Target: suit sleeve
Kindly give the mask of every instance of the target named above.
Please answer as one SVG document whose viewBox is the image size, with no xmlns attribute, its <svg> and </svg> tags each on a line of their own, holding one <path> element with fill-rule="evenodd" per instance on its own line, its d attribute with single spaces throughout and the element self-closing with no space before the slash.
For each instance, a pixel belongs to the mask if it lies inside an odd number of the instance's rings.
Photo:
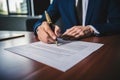
<svg viewBox="0 0 120 80">
<path fill-rule="evenodd" d="M 110 0 L 110 3 L 108 11 L 107 22 L 102 24 L 93 24 L 93 25 L 95 28 L 96 29 L 101 33 L 99 34 L 112 33 L 120 33 L 120 4 L 119 0 Z"/>
<path fill-rule="evenodd" d="M 54 23 L 58 20 L 60 16 L 58 8 L 58 4 L 57 0 L 53 0 L 53 3 L 48 7 L 47 11 L 51 18 L 53 23 Z M 37 35 L 36 32 L 37 28 L 41 25 L 43 21 L 47 21 L 46 20 L 44 12 L 41 18 L 41 19 L 38 20 L 33 27 L 33 28 L 35 35 Z"/>
</svg>

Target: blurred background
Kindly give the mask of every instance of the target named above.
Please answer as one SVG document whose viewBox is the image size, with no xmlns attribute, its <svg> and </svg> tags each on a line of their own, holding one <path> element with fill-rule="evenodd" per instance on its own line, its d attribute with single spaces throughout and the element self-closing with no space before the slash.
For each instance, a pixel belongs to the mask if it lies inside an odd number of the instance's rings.
<svg viewBox="0 0 120 80">
<path fill-rule="evenodd" d="M 45 10 L 47 9 L 50 4 L 51 4 L 53 0 L 0 0 L 0 30 L 8 30 L 15 31 L 13 30 L 18 31 L 32 31 L 32 27 L 35 22 L 40 18 L 44 11 Z"/>
</svg>

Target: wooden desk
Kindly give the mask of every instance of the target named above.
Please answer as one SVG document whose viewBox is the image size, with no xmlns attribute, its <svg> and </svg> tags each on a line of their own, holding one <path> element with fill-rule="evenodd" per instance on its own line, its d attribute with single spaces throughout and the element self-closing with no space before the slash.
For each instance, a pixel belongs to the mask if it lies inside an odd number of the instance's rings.
<svg viewBox="0 0 120 80">
<path fill-rule="evenodd" d="M 38 41 L 32 32 L 16 32 L 19 33 L 24 33 L 25 35 L 25 37 L 18 38 L 9 40 L 3 41 L 0 42 L 0 80 L 120 80 L 120 35 L 115 35 L 100 37 L 94 37 L 83 39 L 81 40 L 83 41 L 94 42 L 103 43 L 104 45 L 103 47 L 96 51 L 92 54 L 83 60 L 66 72 L 62 72 L 46 65 L 35 61 L 28 58 L 24 57 L 18 55 L 4 50 L 4 48 L 6 48 L 19 45 L 27 44 L 33 42 Z M 3 31 L 1 35 L 9 31 Z M 12 31 L 12 33 L 17 33 L 13 31 Z"/>
</svg>

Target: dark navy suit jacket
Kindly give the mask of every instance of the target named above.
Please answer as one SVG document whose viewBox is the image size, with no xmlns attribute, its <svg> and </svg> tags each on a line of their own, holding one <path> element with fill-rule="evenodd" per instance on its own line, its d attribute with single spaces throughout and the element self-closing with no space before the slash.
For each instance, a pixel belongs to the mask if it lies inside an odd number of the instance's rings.
<svg viewBox="0 0 120 80">
<path fill-rule="evenodd" d="M 91 25 L 100 32 L 100 34 L 106 33 L 110 33 L 119 32 L 120 34 L 120 1 L 118 0 L 89 0 L 87 14 L 86 18 L 85 25 Z M 52 19 L 52 20 L 54 23 L 61 17 L 63 25 L 63 32 L 67 29 L 75 25 L 78 25 L 75 12 L 75 1 L 77 0 L 53 0 L 53 3 L 49 6 L 48 10 L 47 10 Z M 34 26 L 34 31 L 35 33 L 37 28 L 42 22 L 42 21 L 46 20 L 44 15 L 43 13 L 43 17 L 37 22 L 36 23 Z"/>
</svg>

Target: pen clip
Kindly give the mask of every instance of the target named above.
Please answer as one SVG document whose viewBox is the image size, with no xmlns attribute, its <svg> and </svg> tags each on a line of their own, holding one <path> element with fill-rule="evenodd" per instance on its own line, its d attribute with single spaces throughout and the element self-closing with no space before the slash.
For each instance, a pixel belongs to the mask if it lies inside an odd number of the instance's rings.
<svg viewBox="0 0 120 80">
<path fill-rule="evenodd" d="M 45 12 L 45 16 L 48 23 L 52 30 L 53 32 L 55 28 L 55 25 L 53 24 L 51 19 L 48 13 L 47 12 L 46 10 Z"/>
<path fill-rule="evenodd" d="M 48 13 L 47 12 L 46 10 L 45 12 L 45 16 L 48 23 L 51 24 L 52 22 L 52 21 Z"/>
</svg>

